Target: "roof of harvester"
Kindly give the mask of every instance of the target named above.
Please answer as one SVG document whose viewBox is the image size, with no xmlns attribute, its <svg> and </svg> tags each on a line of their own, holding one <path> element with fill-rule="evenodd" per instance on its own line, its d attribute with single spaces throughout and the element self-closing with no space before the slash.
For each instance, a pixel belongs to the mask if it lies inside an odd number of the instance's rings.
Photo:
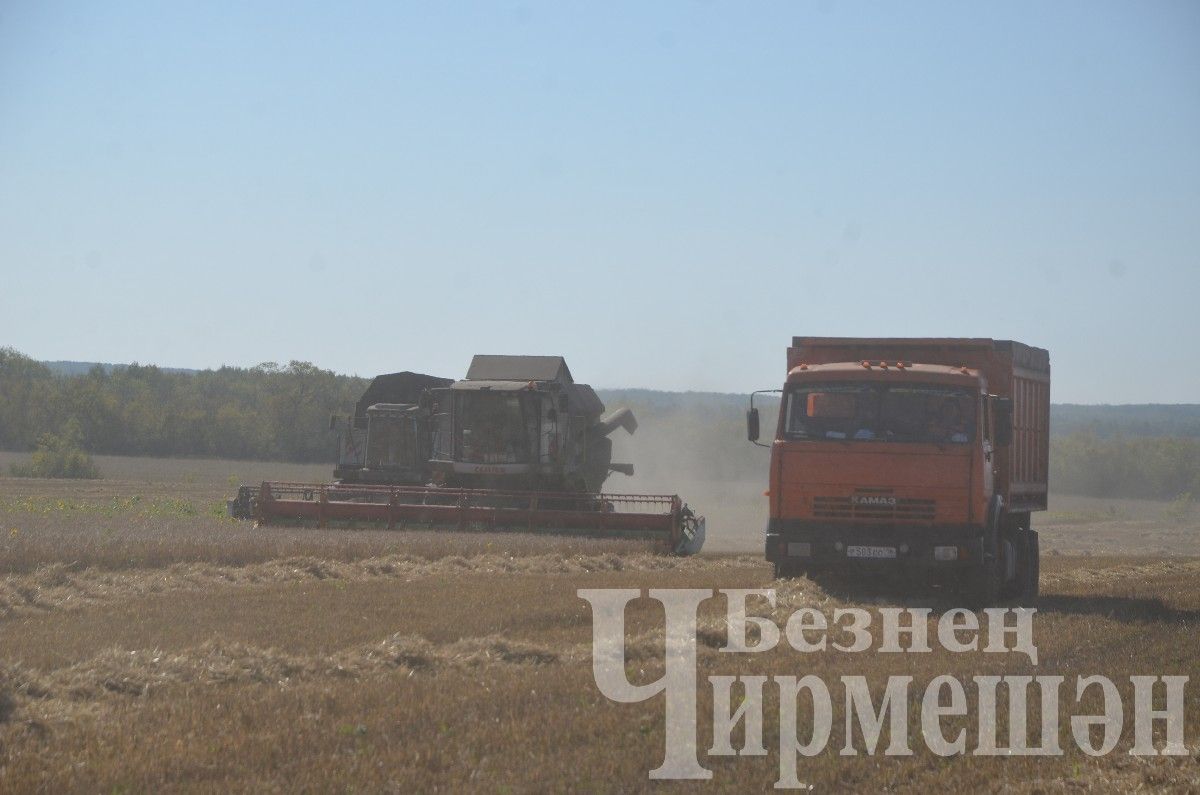
<svg viewBox="0 0 1200 795">
<path fill-rule="evenodd" d="M 574 382 L 564 358 L 560 356 L 486 355 L 475 355 L 464 379 L 470 381 L 558 381 L 569 384 Z"/>
<path fill-rule="evenodd" d="M 356 404 L 355 417 L 365 419 L 367 410 L 370 406 L 383 403 L 392 404 L 416 404 L 425 390 L 450 386 L 453 380 L 424 374 L 407 371 L 376 376 Z"/>
</svg>

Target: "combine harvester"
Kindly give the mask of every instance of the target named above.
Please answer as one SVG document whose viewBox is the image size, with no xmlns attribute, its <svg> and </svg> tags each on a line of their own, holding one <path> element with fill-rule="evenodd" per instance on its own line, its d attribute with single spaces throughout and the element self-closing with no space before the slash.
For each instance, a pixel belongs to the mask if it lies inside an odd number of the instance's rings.
<svg viewBox="0 0 1200 795">
<path fill-rule="evenodd" d="M 234 517 L 264 523 L 379 522 L 390 529 L 418 526 L 654 538 L 671 554 L 690 555 L 701 551 L 706 525 L 678 496 L 601 493 L 610 471 L 633 475 L 633 465 L 612 463 L 611 433 L 620 427 L 633 434 L 638 425 L 632 413 L 624 408 L 608 413 L 591 386 L 575 383 L 562 356 L 475 356 L 465 379 L 457 382 L 409 372 L 379 376 L 371 383 L 349 419 L 331 421 L 331 428 L 340 429 L 339 454 L 333 484 L 271 482 L 241 487 L 229 510 Z"/>
</svg>

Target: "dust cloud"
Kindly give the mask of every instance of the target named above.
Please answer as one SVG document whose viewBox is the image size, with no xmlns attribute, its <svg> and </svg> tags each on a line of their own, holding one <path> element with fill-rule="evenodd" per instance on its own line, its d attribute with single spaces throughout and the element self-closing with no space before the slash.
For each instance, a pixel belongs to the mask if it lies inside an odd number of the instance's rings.
<svg viewBox="0 0 1200 795">
<path fill-rule="evenodd" d="M 634 476 L 612 473 L 603 487 L 608 492 L 658 493 L 677 494 L 700 515 L 706 516 L 706 552 L 761 552 L 767 518 L 767 501 L 763 493 L 767 487 L 769 450 L 750 444 L 745 435 L 745 414 L 749 396 L 729 395 L 652 393 L 648 395 L 604 396 L 609 411 L 626 405 L 634 411 L 640 426 L 632 437 L 621 430 L 612 433 L 614 462 L 634 464 Z M 764 436 L 770 436 L 777 410 L 777 403 L 763 404 L 762 419 Z"/>
</svg>

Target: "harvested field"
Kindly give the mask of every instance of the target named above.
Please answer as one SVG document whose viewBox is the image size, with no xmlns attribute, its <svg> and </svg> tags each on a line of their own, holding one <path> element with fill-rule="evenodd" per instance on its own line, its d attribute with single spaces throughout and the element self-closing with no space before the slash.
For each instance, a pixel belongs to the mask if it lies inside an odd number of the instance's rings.
<svg viewBox="0 0 1200 795">
<path fill-rule="evenodd" d="M 665 724 L 661 697 L 635 704 L 612 703 L 597 690 L 591 668 L 592 611 L 575 593 L 579 588 L 776 588 L 777 604 L 754 610 L 781 623 L 797 607 L 833 608 L 929 605 L 931 628 L 946 605 L 931 593 L 849 593 L 835 582 L 773 581 L 748 529 L 755 519 L 727 498 L 709 532 L 727 552 L 680 560 L 655 556 L 635 543 L 507 534 L 255 528 L 227 520 L 216 508 L 230 491 L 229 462 L 100 461 L 106 480 L 80 483 L 0 479 L 0 791 L 229 791 L 350 789 L 372 791 L 622 791 L 660 789 L 646 774 L 662 762 Z M 712 598 L 701 607 L 698 653 L 701 682 L 709 675 L 816 675 L 833 684 L 842 675 L 862 674 L 874 686 L 903 673 L 924 684 L 937 675 L 1044 674 L 1109 676 L 1129 703 L 1130 674 L 1190 675 L 1185 729 L 1188 757 L 1130 757 L 1131 720 L 1115 753 L 1093 759 L 1077 750 L 1063 722 L 1063 757 L 936 757 L 920 744 L 920 722 L 910 727 L 913 756 L 840 755 L 844 730 L 837 720 L 826 751 L 800 764 L 816 791 L 963 790 L 1033 792 L 1165 790 L 1185 792 L 1200 789 L 1200 690 L 1200 560 L 1192 518 L 1156 518 L 1153 505 L 1106 516 L 1105 506 L 1073 505 L 1071 515 L 1040 523 L 1047 548 L 1035 631 L 1038 665 L 1021 655 L 935 651 L 920 655 L 799 653 L 784 644 L 769 653 L 736 656 L 719 651 L 727 639 L 724 598 Z M 714 775 L 701 791 L 770 790 L 779 776 L 777 697 L 765 692 L 763 757 L 710 756 L 712 690 L 700 687 L 700 760 Z M 637 682 L 652 682 L 662 672 L 662 607 L 644 598 L 627 609 L 628 669 Z M 1135 555 L 1139 534 L 1150 534 L 1173 552 Z M 1072 715 L 1074 692 L 1065 687 L 1061 715 Z M 703 491 L 687 495 L 703 507 Z"/>
</svg>

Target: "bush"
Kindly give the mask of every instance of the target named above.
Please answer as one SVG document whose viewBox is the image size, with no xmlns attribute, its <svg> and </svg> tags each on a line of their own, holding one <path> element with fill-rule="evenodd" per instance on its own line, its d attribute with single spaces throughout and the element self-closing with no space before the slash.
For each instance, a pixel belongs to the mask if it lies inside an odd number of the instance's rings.
<svg viewBox="0 0 1200 795">
<path fill-rule="evenodd" d="M 1173 500 L 1171 502 L 1163 512 L 1165 517 L 1176 522 L 1186 521 L 1193 512 L 1194 502 L 1192 492 L 1187 492 L 1180 495 Z"/>
<path fill-rule="evenodd" d="M 83 449 L 83 436 L 81 427 L 78 421 L 73 418 L 68 421 L 61 434 L 46 433 L 40 437 L 37 448 L 29 465 L 11 465 L 10 469 L 13 476 L 22 477 L 84 479 L 95 479 L 100 477 L 98 470 L 90 455 Z"/>
</svg>

